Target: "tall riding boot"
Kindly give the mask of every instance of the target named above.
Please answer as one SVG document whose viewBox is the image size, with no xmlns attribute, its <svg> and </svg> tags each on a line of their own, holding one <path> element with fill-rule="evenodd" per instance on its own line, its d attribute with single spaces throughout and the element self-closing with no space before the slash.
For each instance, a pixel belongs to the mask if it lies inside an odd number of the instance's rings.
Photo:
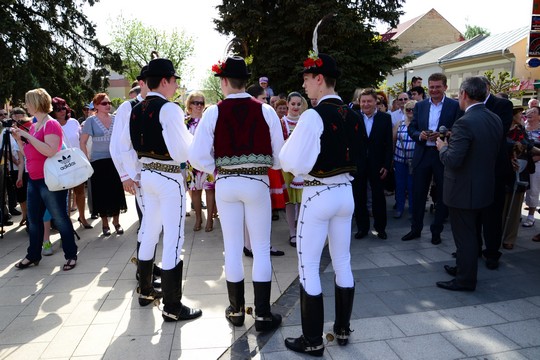
<svg viewBox="0 0 540 360">
<path fill-rule="evenodd" d="M 300 289 L 301 314 L 302 328 L 303 335 L 297 338 L 286 338 L 285 343 L 286 347 L 293 351 L 301 353 L 305 353 L 312 356 L 322 357 L 324 352 L 323 337 L 322 339 L 324 314 L 323 299 L 322 293 L 315 296 L 308 295 L 301 284 Z"/>
<path fill-rule="evenodd" d="M 158 266 L 156 265 L 155 260 L 157 248 L 157 244 L 154 251 L 154 258 L 153 256 L 154 262 L 153 272 L 154 282 L 156 281 L 156 278 L 161 277 L 161 275 L 162 269 Z"/>
<path fill-rule="evenodd" d="M 138 288 L 139 296 L 139 305 L 144 306 L 151 304 L 154 300 L 162 297 L 162 293 L 155 290 L 152 284 L 152 274 L 153 260 L 143 261 L 139 260 L 138 263 L 139 284 Z"/>
<path fill-rule="evenodd" d="M 161 275 L 161 268 L 158 267 L 155 263 L 155 253 L 154 251 L 154 256 L 152 261 L 154 262 L 153 264 L 152 275 L 153 273 L 152 279 L 152 283 L 154 288 L 161 288 L 161 281 L 157 279 L 162 276 Z M 137 250 L 136 254 L 136 258 L 132 259 L 132 262 L 137 263 L 138 263 L 138 260 L 134 261 L 134 259 L 138 259 L 139 250 L 140 246 L 140 242 L 137 241 L 137 246 L 136 250 Z M 137 266 L 136 276 L 136 280 L 139 280 L 139 277 L 138 268 Z M 157 244 L 156 247 L 157 249 Z"/>
<path fill-rule="evenodd" d="M 245 309 L 244 286 L 244 279 L 239 282 L 231 282 L 227 281 L 227 287 L 229 300 L 230 304 L 227 308 L 225 312 L 226 318 L 232 325 L 237 326 L 242 326 L 244 322 L 245 318 Z"/>
<path fill-rule="evenodd" d="M 165 322 L 169 322 L 181 320 L 188 320 L 196 318 L 202 315 L 202 311 L 199 309 L 192 309 L 186 306 L 181 303 L 182 293 L 182 281 L 183 261 L 180 261 L 176 266 L 176 267 L 170 270 L 162 270 L 163 307 L 162 316 Z"/>
<path fill-rule="evenodd" d="M 255 327 L 256 331 L 270 331 L 277 328 L 281 324 L 282 318 L 280 314 L 271 314 L 270 302 L 271 286 L 271 282 L 257 282 L 253 281 L 254 290 L 255 318 Z"/>
<path fill-rule="evenodd" d="M 355 288 L 345 288 L 339 287 L 336 283 L 335 288 L 335 310 L 336 318 L 333 329 L 337 340 L 338 344 L 342 346 L 347 345 L 349 336 L 351 331 L 350 326 L 350 320 L 352 312 Z"/>
</svg>

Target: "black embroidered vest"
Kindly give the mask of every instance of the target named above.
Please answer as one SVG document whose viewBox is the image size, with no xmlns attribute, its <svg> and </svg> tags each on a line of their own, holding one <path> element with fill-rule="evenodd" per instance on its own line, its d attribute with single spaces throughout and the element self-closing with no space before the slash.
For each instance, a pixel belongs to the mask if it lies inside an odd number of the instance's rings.
<svg viewBox="0 0 540 360">
<path fill-rule="evenodd" d="M 130 119 L 130 134 L 133 147 L 137 151 L 138 158 L 145 157 L 161 160 L 172 160 L 164 140 L 162 133 L 163 129 L 159 121 L 159 114 L 162 107 L 168 101 L 158 96 L 148 96 L 144 100 L 133 107 Z"/>
<path fill-rule="evenodd" d="M 324 178 L 351 172 L 356 172 L 356 165 L 355 158 L 357 153 L 359 124 L 360 120 L 359 115 L 338 99 L 332 98 L 325 99 L 317 105 L 314 109 L 322 117 L 324 128 L 321 138 L 321 150 L 319 155 L 313 168 L 309 173 L 313 177 Z"/>
</svg>

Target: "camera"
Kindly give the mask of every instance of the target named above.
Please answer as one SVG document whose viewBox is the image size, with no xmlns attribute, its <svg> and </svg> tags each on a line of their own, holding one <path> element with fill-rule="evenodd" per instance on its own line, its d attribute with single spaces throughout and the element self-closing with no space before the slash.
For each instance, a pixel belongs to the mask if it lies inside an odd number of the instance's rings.
<svg viewBox="0 0 540 360">
<path fill-rule="evenodd" d="M 11 128 L 16 121 L 13 119 L 9 118 L 2 121 L 2 127 L 7 128 Z"/>
</svg>

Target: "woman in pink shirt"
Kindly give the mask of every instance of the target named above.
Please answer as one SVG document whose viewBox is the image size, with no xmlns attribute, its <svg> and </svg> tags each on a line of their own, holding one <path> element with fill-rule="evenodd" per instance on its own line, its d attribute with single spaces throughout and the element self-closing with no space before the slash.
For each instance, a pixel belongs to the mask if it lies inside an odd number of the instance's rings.
<svg viewBox="0 0 540 360">
<path fill-rule="evenodd" d="M 27 198 L 28 215 L 28 226 L 30 241 L 26 257 L 14 266 L 19 269 L 24 269 L 32 265 L 37 266 L 41 259 L 41 252 L 44 232 L 43 217 L 46 207 L 49 211 L 62 238 L 62 245 L 66 262 L 63 267 L 64 272 L 70 270 L 76 266 L 77 256 L 77 245 L 75 244 L 73 227 L 67 211 L 67 190 L 57 191 L 50 191 L 45 184 L 43 167 L 46 159 L 54 155 L 62 148 L 62 129 L 59 123 L 48 115 L 52 110 L 52 103 L 50 95 L 42 88 L 27 91 L 25 98 L 28 112 L 33 116 L 33 124 L 28 132 L 17 128 L 11 130 L 20 148 L 24 150 L 29 178 Z"/>
</svg>

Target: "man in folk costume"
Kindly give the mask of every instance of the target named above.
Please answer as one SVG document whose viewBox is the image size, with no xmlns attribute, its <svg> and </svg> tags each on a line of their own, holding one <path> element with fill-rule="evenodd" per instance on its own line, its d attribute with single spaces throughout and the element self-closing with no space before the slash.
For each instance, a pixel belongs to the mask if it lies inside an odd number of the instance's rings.
<svg viewBox="0 0 540 360">
<path fill-rule="evenodd" d="M 309 58 L 304 62 L 303 79 L 303 86 L 310 99 L 317 99 L 317 106 L 304 112 L 301 116 L 294 131 L 283 147 L 280 153 L 280 160 L 283 170 L 304 178 L 304 185 L 297 229 L 297 246 L 300 287 L 302 337 L 285 339 L 286 347 L 296 352 L 305 353 L 314 356 L 322 356 L 324 351 L 322 334 L 324 318 L 323 298 L 319 272 L 320 260 L 327 236 L 335 275 L 335 315 L 334 331 L 339 345 L 347 345 L 350 332 L 349 324 L 353 303 L 355 287 L 350 262 L 351 219 L 354 208 L 350 173 L 356 171 L 356 163 L 354 158 L 358 152 L 359 133 L 364 128 L 360 125 L 361 117 L 347 106 L 334 91 L 336 80 L 340 75 L 334 59 L 328 55 L 311 52 Z"/>
<path fill-rule="evenodd" d="M 280 122 L 273 108 L 254 99 L 245 90 L 246 82 L 250 75 L 243 58 L 235 56 L 227 58 L 225 62 L 220 62 L 212 67 L 215 76 L 220 77 L 220 85 L 226 99 L 206 110 L 197 128 L 189 153 L 189 161 L 196 168 L 208 173 L 213 173 L 216 166 L 218 171 L 216 182 L 216 199 L 219 210 L 224 242 L 225 258 L 225 272 L 230 305 L 225 312 L 226 319 L 234 326 L 242 326 L 245 318 L 243 251 L 244 241 L 244 221 L 251 239 L 253 258 L 252 276 L 254 291 L 255 317 L 255 327 L 257 331 L 267 331 L 277 328 L 281 322 L 281 316 L 270 312 L 271 276 L 270 246 L 271 224 L 271 202 L 269 189 L 268 168 L 280 169 L 278 154 L 284 142 Z"/>
<path fill-rule="evenodd" d="M 185 162 L 192 137 L 183 123 L 184 114 L 181 108 L 166 99 L 173 96 L 178 87 L 177 81 L 178 77 L 170 60 L 161 58 L 150 60 L 147 70 L 144 74 L 149 91 L 145 99 L 132 109 L 129 127 L 127 127 L 124 136 L 129 137 L 138 157 L 138 161 L 142 167 L 140 181 L 146 213 L 153 216 L 143 216 L 141 231 L 139 233 L 140 246 L 138 254 L 138 262 L 140 302 L 149 304 L 157 297 L 152 284 L 152 275 L 154 252 L 160 234 L 163 228 L 162 278 L 163 306 L 162 316 L 165 321 L 189 320 L 203 315 L 201 309 L 191 309 L 181 303 L 183 262 L 180 257 L 184 240 L 185 205 L 186 205 L 184 181 L 180 171 L 180 163 Z M 131 161 L 130 167 L 138 166 Z"/>
<path fill-rule="evenodd" d="M 116 113 L 115 120 L 115 125 L 112 132 L 109 150 L 115 166 L 123 185 L 124 190 L 135 196 L 136 202 L 135 204 L 139 220 L 139 228 L 142 222 L 143 210 L 142 196 L 139 185 L 140 179 L 141 165 L 137 160 L 137 154 L 133 148 L 130 137 L 123 137 L 124 130 L 129 127 L 131 112 L 134 106 L 143 101 L 147 94 L 148 90 L 144 73 L 148 68 L 148 64 L 141 68 L 140 74 L 136 77 L 140 88 L 140 93 L 134 98 L 124 102 L 119 107 Z M 153 287 L 161 287 L 161 283 L 156 279 L 161 276 L 161 269 L 154 262 L 153 271 Z M 126 157 L 128 163 L 137 165 L 136 167 L 124 166 L 123 157 Z M 138 254 L 140 243 L 138 239 L 137 244 L 137 254 Z M 136 273 L 137 281 L 140 274 Z M 147 304 L 143 299 L 143 306 Z"/>
</svg>

